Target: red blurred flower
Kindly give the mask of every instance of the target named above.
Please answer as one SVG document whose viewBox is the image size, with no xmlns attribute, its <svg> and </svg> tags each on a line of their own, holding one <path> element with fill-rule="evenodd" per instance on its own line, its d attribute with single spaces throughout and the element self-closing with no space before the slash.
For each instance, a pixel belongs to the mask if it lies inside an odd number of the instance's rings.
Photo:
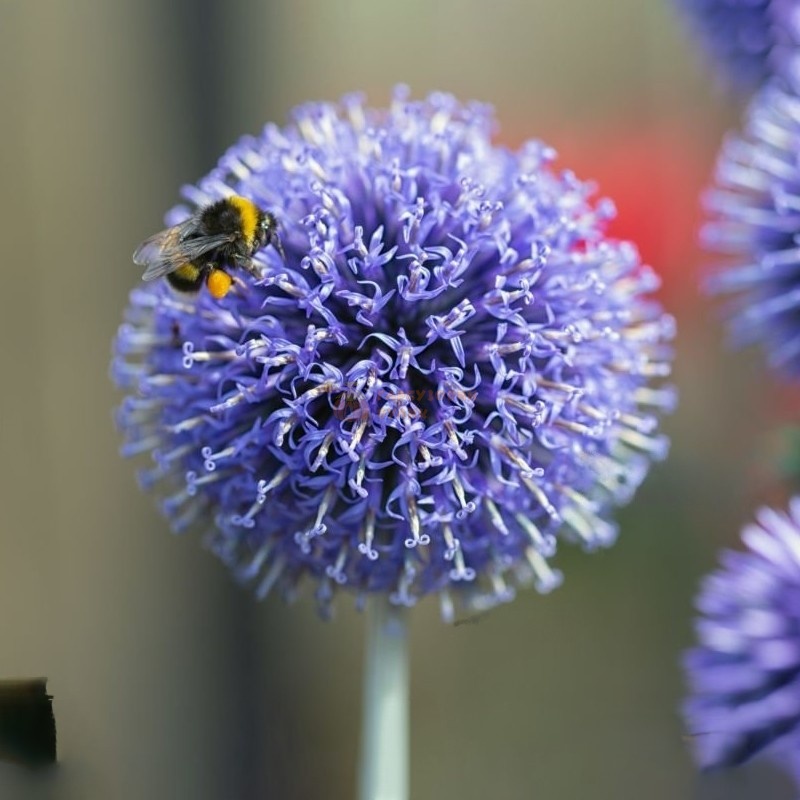
<svg viewBox="0 0 800 800">
<path fill-rule="evenodd" d="M 697 234 L 701 217 L 699 196 L 710 178 L 714 156 L 705 137 L 689 127 L 666 121 L 634 126 L 620 122 L 617 126 L 594 129 L 584 125 L 578 133 L 560 131 L 552 126 L 539 132 L 544 140 L 556 147 L 560 156 L 557 164 L 568 165 L 580 179 L 594 181 L 598 187 L 598 195 L 610 198 L 617 207 L 617 217 L 610 223 L 609 234 L 613 237 L 635 242 L 644 262 L 650 264 L 663 279 L 662 295 L 685 302 L 697 302 L 702 260 L 697 243 Z M 502 139 L 512 143 L 517 141 L 512 132 L 501 132 Z"/>
<path fill-rule="evenodd" d="M 702 147 L 693 144 L 690 132 L 666 125 L 635 130 L 629 128 L 585 135 L 578 141 L 574 136 L 548 137 L 555 143 L 564 164 L 569 164 L 579 177 L 596 181 L 599 194 L 613 199 L 619 215 L 610 223 L 609 235 L 634 242 L 638 246 L 644 262 L 653 266 L 663 279 L 663 291 L 670 296 L 688 299 L 686 295 L 697 296 L 699 256 L 696 241 L 700 218 L 699 196 L 710 175 L 711 160 Z"/>
</svg>

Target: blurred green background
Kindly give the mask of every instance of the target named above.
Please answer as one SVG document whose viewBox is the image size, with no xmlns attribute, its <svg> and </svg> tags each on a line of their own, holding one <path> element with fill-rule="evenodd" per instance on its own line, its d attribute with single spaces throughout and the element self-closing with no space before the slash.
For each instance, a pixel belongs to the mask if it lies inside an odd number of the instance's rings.
<svg viewBox="0 0 800 800">
<path fill-rule="evenodd" d="M 692 598 L 699 580 L 760 502 L 782 500 L 782 490 L 770 463 L 779 448 L 774 432 L 794 404 L 765 373 L 759 354 L 729 352 L 711 305 L 697 293 L 701 259 L 693 245 L 698 193 L 711 171 L 715 149 L 740 112 L 720 89 L 665 0 L 457 0 L 252 2 L 0 0 L 0 220 L 4 255 L 0 318 L 3 387 L 0 414 L 0 675 L 49 675 L 58 725 L 60 766 L 39 774 L 0 764 L 0 798 L 345 800 L 354 797 L 363 620 L 345 596 L 332 623 L 317 620 L 311 602 L 256 604 L 192 538 L 176 539 L 135 484 L 133 464 L 121 461 L 111 413 L 118 398 L 107 377 L 110 345 L 129 291 L 140 277 L 129 256 L 137 242 L 159 227 L 181 184 L 198 179 L 233 140 L 271 120 L 284 123 L 293 104 L 363 88 L 377 105 L 386 102 L 394 82 L 408 82 L 416 96 L 437 88 L 495 104 L 506 144 L 541 136 L 562 152 L 560 164 L 597 181 L 621 208 L 617 232 L 638 238 L 644 255 L 664 275 L 663 299 L 680 323 L 675 377 L 683 402 L 667 425 L 674 449 L 622 515 L 622 536 L 615 549 L 591 556 L 565 549 L 559 557 L 566 585 L 546 599 L 531 593 L 471 624 L 444 627 L 434 601 L 416 608 L 412 625 L 412 800 L 638 800 L 790 798 L 789 782 L 765 766 L 707 778 L 694 773 L 677 712 L 683 689 L 678 658 L 691 639 Z"/>
</svg>

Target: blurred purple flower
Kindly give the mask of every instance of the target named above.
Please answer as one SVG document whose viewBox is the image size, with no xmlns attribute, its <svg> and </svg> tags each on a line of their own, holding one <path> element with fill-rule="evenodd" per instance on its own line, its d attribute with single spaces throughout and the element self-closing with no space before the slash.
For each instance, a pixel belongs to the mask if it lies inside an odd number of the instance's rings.
<svg viewBox="0 0 800 800">
<path fill-rule="evenodd" d="M 614 208 L 607 200 L 591 205 L 592 187 L 549 167 L 555 152 L 535 141 L 514 152 L 491 145 L 491 109 L 439 93 L 414 103 L 399 89 L 388 110 L 368 109 L 360 97 L 299 107 L 289 127 L 267 126 L 260 137 L 240 140 L 201 183 L 183 191 L 192 208 L 234 192 L 250 198 L 279 217 L 286 263 L 270 247 L 257 255 L 264 279 L 239 274 L 243 286 L 221 301 L 175 295 L 164 283 L 136 288 L 115 344 L 114 380 L 129 393 L 118 412 L 127 454 L 151 453 L 156 465 L 142 473 L 143 485 L 164 487 L 163 509 L 177 531 L 206 519 L 210 547 L 263 596 L 274 586 L 290 599 L 304 575 L 313 578 L 323 610 L 337 587 L 390 594 L 394 603 L 411 604 L 420 596 L 438 592 L 446 619 L 457 605 L 478 610 L 512 597 L 515 583 L 531 581 L 544 592 L 561 580 L 548 564 L 561 537 L 591 548 L 612 543 L 617 532 L 609 510 L 630 498 L 652 462 L 668 451 L 654 414 L 674 405 L 673 391 L 657 384 L 670 373 L 673 322 L 649 296 L 659 282 L 631 245 L 605 239 L 603 229 Z M 172 225 L 192 212 L 183 206 L 167 217 Z"/>
<path fill-rule="evenodd" d="M 708 286 L 711 292 L 727 296 L 726 312 L 730 319 L 732 336 L 737 345 L 760 343 L 765 349 L 771 366 L 794 376 L 800 374 L 800 206 L 800 98 L 787 82 L 773 81 L 752 100 L 743 135 L 732 135 L 723 145 L 716 169 L 716 187 L 706 195 L 706 205 L 712 217 L 702 232 L 707 248 L 734 258 L 709 279 Z"/>
<path fill-rule="evenodd" d="M 761 752 L 785 759 L 788 754 L 790 767 L 800 765 L 800 634 L 800 496 L 791 502 L 788 515 L 765 507 L 757 513 L 757 524 L 747 525 L 742 534 L 747 552 L 724 551 L 721 568 L 706 578 L 696 604 L 701 614 L 696 626 L 699 646 L 688 653 L 685 660 L 691 694 L 683 710 L 698 762 L 704 768 L 734 766 Z"/>
<path fill-rule="evenodd" d="M 674 0 L 684 11 L 714 61 L 722 71 L 726 81 L 746 90 L 756 89 L 770 76 L 781 71 L 784 58 L 784 50 L 796 37 L 800 7 L 798 0 Z"/>
</svg>

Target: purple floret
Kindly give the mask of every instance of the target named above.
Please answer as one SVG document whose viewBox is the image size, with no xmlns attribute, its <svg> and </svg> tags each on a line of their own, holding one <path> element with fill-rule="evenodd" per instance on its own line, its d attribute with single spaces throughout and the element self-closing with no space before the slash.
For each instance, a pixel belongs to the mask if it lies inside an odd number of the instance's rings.
<svg viewBox="0 0 800 800">
<path fill-rule="evenodd" d="M 771 365 L 786 374 L 797 376 L 800 372 L 800 194 L 800 97 L 788 83 L 775 81 L 767 85 L 752 101 L 743 135 L 732 135 L 723 145 L 716 169 L 716 186 L 705 198 L 711 218 L 703 230 L 703 238 L 708 248 L 722 254 L 726 260 L 708 284 L 710 291 L 724 296 L 734 342 L 738 344 L 758 343 L 764 347 Z"/>
<path fill-rule="evenodd" d="M 673 0 L 685 13 L 711 58 L 722 74 L 726 82 L 743 90 L 755 90 L 772 76 L 782 72 L 788 50 L 797 42 L 799 0 Z"/>
<path fill-rule="evenodd" d="M 685 660 L 691 694 L 683 710 L 698 762 L 704 768 L 730 767 L 761 753 L 799 765 L 800 741 L 800 498 L 794 498 L 786 514 L 765 507 L 756 515 L 757 523 L 744 528 L 742 539 L 747 548 L 745 552 L 726 551 L 721 558 L 721 568 L 706 578 L 697 601 L 700 616 L 696 628 L 699 645 L 688 653 Z"/>
<path fill-rule="evenodd" d="M 250 198 L 278 218 L 286 261 L 269 247 L 256 254 L 263 280 L 238 272 L 239 286 L 220 302 L 203 291 L 196 298 L 177 295 L 163 282 L 135 289 L 115 345 L 114 380 L 128 392 L 118 415 L 127 453 L 150 453 L 156 464 L 142 473 L 144 485 L 161 487 L 164 510 L 176 530 L 205 523 L 211 548 L 263 597 L 273 587 L 291 599 L 303 577 L 311 577 L 324 609 L 337 588 L 389 594 L 394 603 L 408 604 L 437 592 L 447 619 L 456 607 L 479 609 L 513 598 L 515 584 L 531 582 L 545 592 L 561 581 L 549 563 L 561 538 L 593 548 L 614 542 L 613 507 L 630 499 L 654 459 L 666 455 L 667 440 L 657 433 L 657 415 L 673 406 L 674 392 L 667 386 L 674 322 L 649 295 L 659 284 L 631 244 L 605 239 L 604 226 L 614 211 L 609 201 L 591 202 L 593 187 L 551 167 L 554 151 L 535 141 L 515 152 L 492 145 L 492 110 L 438 92 L 417 103 L 398 90 L 388 110 L 371 109 L 358 97 L 300 107 L 285 129 L 272 125 L 233 146 L 208 176 L 183 192 L 189 204 L 170 213 L 168 223 L 180 222 L 196 208 L 233 192 Z"/>
</svg>

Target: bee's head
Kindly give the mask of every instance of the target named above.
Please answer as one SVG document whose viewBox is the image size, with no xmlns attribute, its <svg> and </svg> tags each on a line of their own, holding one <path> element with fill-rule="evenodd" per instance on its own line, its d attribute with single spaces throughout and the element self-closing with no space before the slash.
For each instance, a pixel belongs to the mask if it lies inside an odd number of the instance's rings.
<svg viewBox="0 0 800 800">
<path fill-rule="evenodd" d="M 275 248 L 283 260 L 285 260 L 285 256 L 280 238 L 278 234 L 278 222 L 274 215 L 267 211 L 263 212 L 259 223 L 258 236 L 262 246 L 269 244 Z"/>
</svg>

